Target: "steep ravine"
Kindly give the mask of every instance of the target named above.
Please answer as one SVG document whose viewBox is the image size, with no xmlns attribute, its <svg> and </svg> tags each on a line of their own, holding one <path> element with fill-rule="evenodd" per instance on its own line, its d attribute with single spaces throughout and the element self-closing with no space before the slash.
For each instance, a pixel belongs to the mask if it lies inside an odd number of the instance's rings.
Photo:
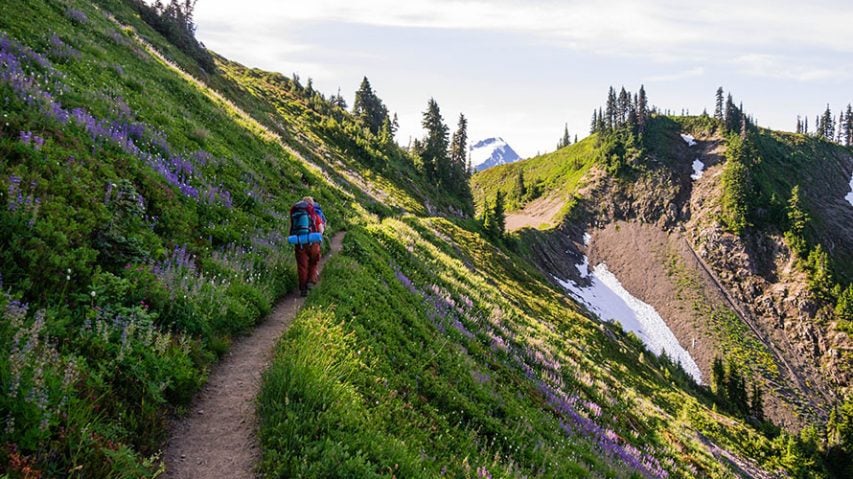
<svg viewBox="0 0 853 479">
<path fill-rule="evenodd" d="M 693 146 L 683 142 L 673 146 L 675 160 L 651 161 L 658 165 L 632 182 L 621 182 L 601 174 L 591 176 L 584 193 L 583 224 L 565 224 L 548 232 L 524 232 L 533 260 L 548 274 L 567 279 L 577 274 L 574 265 L 580 262 L 584 229 L 593 236 L 588 253 L 591 267 L 603 262 L 633 296 L 652 306 L 665 320 L 679 342 L 697 362 L 703 377 L 710 377 L 710 364 L 716 356 L 735 355 L 739 361 L 749 362 L 765 392 L 765 415 L 779 425 L 795 431 L 816 417 L 824 418 L 834 399 L 833 384 L 850 384 L 838 363 L 843 360 L 837 340 L 815 325 L 817 313 L 808 295 L 803 276 L 792 269 L 789 251 L 779 239 L 759 231 L 745 242 L 716 228 L 725 142 L 720 138 L 699 138 Z M 695 174 L 701 161 L 702 175 Z"/>
</svg>

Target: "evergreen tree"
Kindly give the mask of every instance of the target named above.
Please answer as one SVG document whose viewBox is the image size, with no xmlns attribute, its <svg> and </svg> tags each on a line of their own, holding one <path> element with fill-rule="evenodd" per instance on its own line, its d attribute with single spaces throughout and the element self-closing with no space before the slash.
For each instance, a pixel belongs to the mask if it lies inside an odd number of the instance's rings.
<svg viewBox="0 0 853 479">
<path fill-rule="evenodd" d="M 595 134 L 598 130 L 598 122 L 599 124 L 598 115 L 598 111 L 594 109 L 593 113 L 592 118 L 590 125 L 590 134 Z"/>
<path fill-rule="evenodd" d="M 566 123 L 564 127 L 564 131 L 563 135 L 560 140 L 559 140 L 557 145 L 557 149 L 560 149 L 570 145 L 571 144 L 571 140 Z"/>
<path fill-rule="evenodd" d="M 724 121 L 724 96 L 723 98 L 724 92 L 722 86 L 717 88 L 716 94 L 715 109 L 714 118 L 720 121 Z"/>
<path fill-rule="evenodd" d="M 423 143 L 423 152 L 422 157 L 424 173 L 428 179 L 443 182 L 446 186 L 449 176 L 448 137 L 449 131 L 442 118 L 437 102 L 431 98 L 428 103 L 428 109 L 423 113 L 422 126 L 426 131 L 427 135 Z"/>
<path fill-rule="evenodd" d="M 844 112 L 842 111 L 838 114 L 838 118 L 835 124 L 836 126 L 836 143 L 843 144 L 844 134 Z"/>
<path fill-rule="evenodd" d="M 744 377 L 741 373 L 738 364 L 730 361 L 726 373 L 726 393 L 728 401 L 735 410 L 744 414 L 748 413 L 749 409 L 749 404 Z"/>
<path fill-rule="evenodd" d="M 364 77 L 356 94 L 353 109 L 353 114 L 360 119 L 369 129 L 374 135 L 378 134 L 388 116 L 388 112 L 385 106 L 375 93 L 372 88 L 367 77 Z"/>
<path fill-rule="evenodd" d="M 333 95 L 330 101 L 332 105 L 341 109 L 346 110 L 347 106 L 346 100 L 342 97 L 340 88 L 338 88 L 336 95 Z"/>
<path fill-rule="evenodd" d="M 807 225 L 810 220 L 809 216 L 803 209 L 801 203 L 799 185 L 795 185 L 792 189 L 790 198 L 787 207 L 788 228 L 784 236 L 790 247 L 798 256 L 802 257 L 806 253 L 807 246 L 804 234 Z"/>
<path fill-rule="evenodd" d="M 394 144 L 393 130 L 391 124 L 390 119 L 386 116 L 383 122 L 379 132 L 377 136 L 380 142 L 383 146 L 387 148 Z"/>
<path fill-rule="evenodd" d="M 796 129 L 796 133 L 800 134 L 803 132 L 802 121 L 800 115 L 797 116 Z"/>
<path fill-rule="evenodd" d="M 488 233 L 491 233 L 494 227 L 493 216 L 493 210 L 490 203 L 486 198 L 483 205 L 480 220 L 484 230 Z"/>
<path fill-rule="evenodd" d="M 735 128 L 740 126 L 740 122 L 736 112 L 736 107 L 733 102 L 732 95 L 729 93 L 726 100 L 724 116 L 725 124 L 727 130 L 732 132 Z"/>
<path fill-rule="evenodd" d="M 451 185 L 457 194 L 464 197 L 470 192 L 468 184 L 469 176 L 467 170 L 467 119 L 460 113 L 457 128 L 452 137 L 449 156 L 450 156 L 451 180 Z"/>
<path fill-rule="evenodd" d="M 828 301 L 832 299 L 832 293 L 833 281 L 829 257 L 828 254 L 821 244 L 818 244 L 809 254 L 807 260 L 807 267 L 810 273 L 808 278 L 809 288 L 819 299 Z"/>
<path fill-rule="evenodd" d="M 744 140 L 738 136 L 729 140 L 729 148 L 726 155 L 727 159 L 721 177 L 721 182 L 723 187 L 722 204 L 722 221 L 728 231 L 736 235 L 740 236 L 749 224 L 747 217 L 751 176 L 746 164 L 751 158 L 751 149 L 748 139 Z"/>
<path fill-rule="evenodd" d="M 618 110 L 617 99 L 615 89 L 611 86 L 609 90 L 605 109 L 606 119 L 606 130 L 611 131 L 617 127 Z"/>
<path fill-rule="evenodd" d="M 834 140 L 834 134 L 835 128 L 833 118 L 829 105 L 828 103 L 826 109 L 822 116 L 821 121 L 822 132 L 821 136 L 826 139 L 830 141 Z"/>
<path fill-rule="evenodd" d="M 647 95 L 643 85 L 641 85 L 639 91 L 637 102 L 637 113 L 638 129 L 640 134 L 644 133 L 647 124 L 648 116 L 649 111 Z"/>
<path fill-rule="evenodd" d="M 628 120 L 628 115 L 630 108 L 631 99 L 629 95 L 623 86 L 620 91 L 619 95 L 617 99 L 617 115 L 616 126 L 619 127 L 623 126 Z"/>
<path fill-rule="evenodd" d="M 763 392 L 755 380 L 752 383 L 749 405 L 749 415 L 762 422 L 765 419 L 763 407 Z"/>
<path fill-rule="evenodd" d="M 165 3 L 159 0 L 153 3 L 142 0 L 132 0 L 132 4 L 139 14 L 141 19 L 158 32 L 164 36 L 174 45 L 197 62 L 202 69 L 209 73 L 216 72 L 216 65 L 212 55 L 196 38 L 196 26 L 194 22 L 194 10 L 198 0 L 170 0 Z"/>
<path fill-rule="evenodd" d="M 604 132 L 606 129 L 606 123 L 605 118 L 602 107 L 599 107 L 598 114 L 598 126 L 597 131 L 600 132 Z"/>
<path fill-rule="evenodd" d="M 527 194 L 527 187 L 525 183 L 524 174 L 523 170 L 519 168 L 518 174 L 516 179 L 515 194 L 518 204 L 523 204 L 526 198 Z"/>
<path fill-rule="evenodd" d="M 808 130 L 808 118 L 807 115 L 804 119 L 803 128 L 803 133 L 807 135 L 808 135 L 809 131 Z"/>
<path fill-rule="evenodd" d="M 575 134 L 574 137 L 574 141 L 572 142 L 576 144 L 578 141 L 577 134 Z"/>
<path fill-rule="evenodd" d="M 849 103 L 846 110 L 844 128 L 845 133 L 844 136 L 844 144 L 847 146 L 853 146 L 853 107 Z"/>
<path fill-rule="evenodd" d="M 498 191 L 496 195 L 492 215 L 493 226 L 492 230 L 496 235 L 498 237 L 503 237 L 505 233 L 505 195 L 502 191 Z"/>
<path fill-rule="evenodd" d="M 715 357 L 712 363 L 710 390 L 721 399 L 725 399 L 725 369 L 723 361 L 720 357 Z"/>
</svg>

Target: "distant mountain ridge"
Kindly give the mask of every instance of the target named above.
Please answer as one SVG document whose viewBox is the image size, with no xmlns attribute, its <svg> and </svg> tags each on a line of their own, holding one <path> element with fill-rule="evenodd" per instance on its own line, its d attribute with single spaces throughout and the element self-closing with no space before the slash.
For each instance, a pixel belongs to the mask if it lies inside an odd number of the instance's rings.
<svg viewBox="0 0 853 479">
<path fill-rule="evenodd" d="M 500 137 L 493 137 L 479 141 L 472 146 L 470 152 L 471 163 L 474 171 L 481 171 L 502 164 L 512 163 L 521 159 L 520 157 L 505 140 Z"/>
</svg>

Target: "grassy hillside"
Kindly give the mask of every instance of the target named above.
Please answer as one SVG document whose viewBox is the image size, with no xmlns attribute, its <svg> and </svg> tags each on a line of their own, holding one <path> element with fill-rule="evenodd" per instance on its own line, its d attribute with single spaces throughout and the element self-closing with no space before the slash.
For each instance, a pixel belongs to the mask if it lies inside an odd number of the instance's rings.
<svg viewBox="0 0 853 479">
<path fill-rule="evenodd" d="M 501 165 L 479 172 L 472 177 L 471 186 L 476 204 L 481 205 L 487 200 L 492 202 L 498 191 L 503 192 L 508 200 L 508 206 L 510 210 L 523 207 L 525 203 L 542 196 L 555 195 L 568 199 L 575 193 L 581 184 L 581 179 L 589 172 L 592 165 L 603 161 L 603 151 L 597 146 L 598 135 L 592 135 L 579 142 L 553 152 L 510 164 Z M 519 198 L 517 186 L 519 173 L 523 174 L 525 185 L 529 192 L 524 198 Z"/>
<path fill-rule="evenodd" d="M 330 261 L 323 280 L 283 340 L 259 398 L 264 472 L 271 477 L 670 477 L 732 477 L 731 466 L 720 461 L 721 449 L 770 469 L 796 470 L 813 458 L 809 438 L 769 437 L 715 409 L 707 394 L 669 361 L 646 352 L 637 338 L 587 318 L 519 257 L 482 239 L 473 222 L 430 217 L 429 210 L 449 212 L 465 208 L 421 179 L 405 154 L 359 129 L 351 117 L 293 81 L 218 59 L 219 73 L 207 73 L 138 18 L 123 1 L 10 0 L 0 14 L 0 204 L 0 313 L 0 422 L 0 477 L 156 477 L 169 413 L 182 413 L 210 365 L 228 349 L 230 338 L 251 327 L 294 282 L 293 254 L 283 240 L 290 203 L 307 193 L 321 201 L 334 229 L 350 229 L 343 254 Z M 592 140 L 561 150 L 570 165 L 542 165 L 530 178 L 548 187 L 579 176 L 596 159 Z"/>
<path fill-rule="evenodd" d="M 849 178 L 845 178 L 843 174 L 853 162 L 853 151 L 837 144 L 805 135 L 762 130 L 758 131 L 755 141 L 760 160 L 751 168 L 756 185 L 755 204 L 764 211 L 755 215 L 754 221 L 759 227 L 772 228 L 787 222 L 786 209 L 793 187 L 799 186 L 803 195 L 804 207 L 810 218 L 806 233 L 807 239 L 812 245 L 821 244 L 828 250 L 833 259 L 833 266 L 840 279 L 849 283 L 853 278 L 853 248 L 849 247 L 853 232 L 849 221 L 853 216 L 849 211 L 850 205 L 843 198 L 849 190 Z"/>
<path fill-rule="evenodd" d="M 0 17 L 0 96 L 4 103 L 0 135 L 0 203 L 0 268 L 1 276 L 0 368 L 3 387 L 0 461 L 10 473 L 32 468 L 51 478 L 73 470 L 85 477 L 147 475 L 162 442 L 167 408 L 184 406 L 201 383 L 210 363 L 227 349 L 230 336 L 253 325 L 294 282 L 292 256 L 282 234 L 287 228 L 286 211 L 295 199 L 309 193 L 317 197 L 340 226 L 346 223 L 346 199 L 254 124 L 169 68 L 135 39 L 134 33 L 88 2 L 38 2 L 7 2 Z M 115 15 L 133 15 L 122 3 Z M 151 39 L 159 36 L 137 25 Z M 166 54 L 182 57 L 167 45 Z"/>
</svg>

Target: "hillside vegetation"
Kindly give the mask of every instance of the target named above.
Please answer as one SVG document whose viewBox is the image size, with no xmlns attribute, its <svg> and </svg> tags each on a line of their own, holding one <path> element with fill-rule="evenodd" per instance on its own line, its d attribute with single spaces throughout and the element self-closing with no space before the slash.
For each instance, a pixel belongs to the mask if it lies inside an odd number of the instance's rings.
<svg viewBox="0 0 853 479">
<path fill-rule="evenodd" d="M 295 282 L 293 255 L 285 240 L 290 204 L 307 193 L 323 204 L 333 230 L 348 229 L 343 253 L 328 262 L 324 278 L 282 340 L 258 401 L 263 474 L 269 477 L 733 477 L 739 471 L 785 471 L 802 478 L 828 474 L 814 437 L 762 430 L 717 407 L 714 397 L 665 357 L 657 357 L 617 326 L 591 319 L 522 257 L 483 236 L 464 196 L 446 195 L 420 172 L 424 165 L 331 100 L 295 79 L 250 69 L 214 55 L 215 71 L 203 67 L 143 21 L 132 1 L 10 0 L 0 14 L 0 204 L 0 313 L 0 477 L 155 477 L 163 471 L 159 460 L 170 414 L 183 414 L 212 363 L 228 350 L 230 339 L 252 327 Z M 560 151 L 572 164 L 529 173 L 532 182 L 548 188 L 579 179 L 596 160 L 594 138 Z M 841 410 L 837 417 L 847 428 L 853 411 Z"/>
</svg>

